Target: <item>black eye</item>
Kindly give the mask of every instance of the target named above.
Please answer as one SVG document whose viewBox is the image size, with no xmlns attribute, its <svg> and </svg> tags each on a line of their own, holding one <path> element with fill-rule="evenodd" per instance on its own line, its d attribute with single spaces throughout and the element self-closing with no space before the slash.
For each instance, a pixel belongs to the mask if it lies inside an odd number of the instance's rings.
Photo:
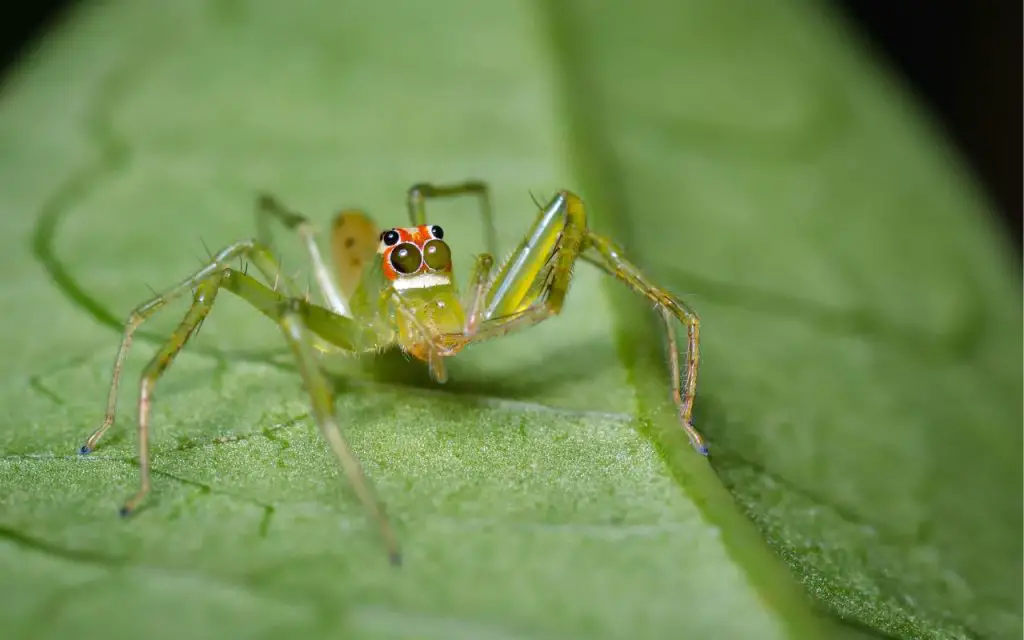
<svg viewBox="0 0 1024 640">
<path fill-rule="evenodd" d="M 391 251 L 390 258 L 391 264 L 396 271 L 401 274 L 411 274 L 416 272 L 419 268 L 422 262 L 422 257 L 418 248 L 414 245 L 410 243 L 403 243 Z"/>
<path fill-rule="evenodd" d="M 382 232 L 380 239 L 388 246 L 392 246 L 398 243 L 400 239 L 399 233 L 394 229 L 393 229 Z"/>
<path fill-rule="evenodd" d="M 437 239 L 441 239 L 444 237 L 444 233 L 443 229 L 439 226 L 434 225 L 430 229 L 432 236 Z"/>
<path fill-rule="evenodd" d="M 432 240 L 427 242 L 424 248 L 424 260 L 430 269 L 437 271 L 447 271 L 451 266 L 451 256 L 449 247 L 443 241 L 437 240 Z"/>
</svg>

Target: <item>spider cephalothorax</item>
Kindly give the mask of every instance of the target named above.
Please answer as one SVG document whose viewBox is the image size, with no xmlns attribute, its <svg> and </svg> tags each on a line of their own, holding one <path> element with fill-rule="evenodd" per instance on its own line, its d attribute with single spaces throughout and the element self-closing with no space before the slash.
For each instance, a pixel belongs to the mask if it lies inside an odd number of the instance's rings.
<svg viewBox="0 0 1024 640">
<path fill-rule="evenodd" d="M 430 287 L 451 282 L 452 264 L 450 249 L 443 239 L 444 234 L 442 228 L 436 225 L 422 225 L 414 227 L 392 228 L 381 233 L 378 251 L 382 258 L 382 265 L 385 276 L 397 290 Z"/>
<path fill-rule="evenodd" d="M 455 355 L 468 341 L 462 336 L 465 325 L 465 314 L 453 281 L 451 251 L 445 240 L 443 229 L 436 225 L 419 225 L 414 227 L 391 228 L 380 233 L 377 253 L 380 257 L 382 274 L 391 287 L 385 290 L 385 296 L 390 296 L 392 292 L 402 301 L 395 318 L 396 342 L 402 349 L 417 359 L 430 362 L 432 356 L 437 358 Z M 444 368 L 438 363 L 430 368 L 436 380 L 445 381 Z"/>
</svg>

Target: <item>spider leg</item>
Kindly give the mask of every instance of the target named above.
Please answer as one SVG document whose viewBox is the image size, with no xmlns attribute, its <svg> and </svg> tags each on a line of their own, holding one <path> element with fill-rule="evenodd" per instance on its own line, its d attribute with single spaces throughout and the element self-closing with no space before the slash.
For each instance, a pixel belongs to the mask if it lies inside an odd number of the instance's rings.
<svg viewBox="0 0 1024 640">
<path fill-rule="evenodd" d="M 708 455 L 708 449 L 701 435 L 691 424 L 699 361 L 699 320 L 695 311 L 681 299 L 655 284 L 636 266 L 623 257 L 620 250 L 610 240 L 592 232 L 588 232 L 586 247 L 581 259 L 593 264 L 647 298 L 655 305 L 664 323 L 667 341 L 673 400 L 677 406 L 681 422 L 694 448 L 703 455 Z M 675 328 L 675 320 L 686 328 L 687 335 L 683 369 L 680 366 L 680 353 Z"/>
<path fill-rule="evenodd" d="M 487 253 L 477 255 L 470 277 L 469 286 L 467 290 L 467 297 L 463 304 L 466 314 L 466 320 L 463 333 L 466 338 L 472 338 L 477 332 L 482 316 L 486 293 L 494 263 L 493 255 Z"/>
<path fill-rule="evenodd" d="M 574 194 L 563 191 L 556 195 L 540 213 L 524 239 L 503 263 L 497 274 L 482 294 L 483 299 L 479 325 L 472 334 L 463 333 L 462 337 L 466 342 L 481 341 L 505 335 L 539 323 L 560 313 L 571 282 L 573 266 L 579 256 L 587 234 L 585 214 L 582 201 Z M 477 299 L 473 304 L 482 304 Z"/>
<path fill-rule="evenodd" d="M 140 478 L 140 487 L 136 494 L 126 501 L 121 510 L 121 516 L 130 515 L 148 493 L 151 487 L 149 464 L 149 426 L 153 392 L 156 381 L 166 370 L 210 311 L 220 286 L 223 274 L 217 273 L 197 285 L 193 303 L 183 319 L 167 341 L 145 367 L 140 381 L 138 427 L 138 447 Z M 109 414 L 102 427 L 90 437 L 80 451 L 84 453 L 92 449 L 112 420 Z"/>
<path fill-rule="evenodd" d="M 123 366 L 131 345 L 135 332 L 143 322 L 170 302 L 193 290 L 198 291 L 198 285 L 226 269 L 228 264 L 236 258 L 247 257 L 259 267 L 261 271 L 268 269 L 272 271 L 276 263 L 268 250 L 251 239 L 230 245 L 219 252 L 205 265 L 191 276 L 161 294 L 156 295 L 133 310 L 125 322 L 122 340 L 115 359 L 105 418 L 100 428 L 93 433 L 79 451 L 84 454 L 91 452 L 102 435 L 111 427 L 115 420 L 117 396 Z M 279 281 L 286 291 L 291 291 L 293 287 L 289 279 L 280 276 Z"/>
<path fill-rule="evenodd" d="M 570 192 L 559 192 L 539 214 L 524 238 L 503 263 L 483 295 L 481 319 L 478 338 L 505 333 L 523 325 L 533 324 L 560 312 L 571 282 L 572 268 L 580 252 L 587 233 L 585 213 L 582 201 Z"/>
<path fill-rule="evenodd" d="M 340 315 L 349 316 L 353 315 L 346 297 L 336 283 L 329 267 L 322 257 L 317 243 L 315 229 L 312 223 L 304 216 L 288 209 L 271 195 L 263 194 L 258 197 L 257 216 L 258 238 L 268 247 L 272 247 L 271 234 L 268 223 L 270 219 L 276 219 L 288 229 L 296 231 L 301 239 L 311 263 L 314 275 L 321 293 L 329 308 Z"/>
<path fill-rule="evenodd" d="M 397 540 L 387 516 L 372 491 L 361 465 L 340 431 L 334 417 L 334 401 L 330 386 L 319 366 L 316 355 L 319 343 L 327 342 L 347 351 L 366 351 L 378 348 L 378 336 L 351 319 L 298 298 L 290 281 L 280 279 L 280 267 L 267 248 L 253 240 L 246 240 L 229 246 L 217 254 L 212 261 L 190 277 L 136 308 L 129 318 L 115 366 L 104 424 L 90 436 L 80 452 L 90 453 L 103 434 L 113 423 L 116 410 L 117 389 L 122 367 L 134 332 L 141 323 L 172 300 L 194 289 L 194 301 L 178 328 L 147 366 L 140 383 L 138 437 L 139 449 L 140 489 L 122 508 L 122 515 L 130 514 L 150 490 L 149 431 L 153 389 L 197 327 L 207 316 L 220 289 L 227 289 L 276 322 L 299 365 L 299 370 L 309 394 L 313 417 L 341 468 L 381 532 L 393 563 L 400 562 Z M 286 291 L 282 293 L 227 265 L 236 257 L 248 258 L 268 281 L 283 283 Z"/>
<path fill-rule="evenodd" d="M 494 254 L 497 246 L 495 225 L 493 220 L 490 189 L 486 182 L 477 180 L 468 180 L 460 183 L 440 185 L 421 183 L 411 186 L 407 193 L 407 206 L 411 222 L 414 226 L 418 226 L 427 224 L 425 205 L 427 199 L 453 197 L 464 195 L 476 195 L 479 199 L 481 213 L 485 227 L 485 245 L 489 253 Z"/>
<path fill-rule="evenodd" d="M 278 322 L 289 345 L 298 360 L 318 428 L 330 447 L 344 474 L 376 524 L 386 545 L 391 563 L 396 566 L 402 562 L 396 535 L 382 506 L 375 496 L 358 458 L 341 432 L 334 416 L 334 399 L 329 382 L 320 368 L 310 336 L 312 327 L 307 326 L 308 317 L 305 312 L 310 307 L 301 301 L 293 298 L 279 308 Z"/>
<path fill-rule="evenodd" d="M 595 265 L 654 302 L 665 325 L 669 354 L 673 399 L 677 405 L 681 421 L 695 449 L 707 456 L 707 448 L 702 437 L 691 425 L 699 358 L 699 322 L 696 314 L 685 302 L 654 284 L 634 265 L 625 259 L 611 241 L 587 229 L 583 202 L 574 194 L 561 192 L 542 210 L 524 239 L 503 265 L 485 293 L 483 320 L 475 334 L 466 332 L 465 339 L 476 341 L 504 335 L 538 323 L 560 312 L 571 281 L 572 269 L 578 257 Z M 674 324 L 676 319 L 687 328 L 687 336 L 683 372 L 681 376 L 680 355 Z"/>
</svg>

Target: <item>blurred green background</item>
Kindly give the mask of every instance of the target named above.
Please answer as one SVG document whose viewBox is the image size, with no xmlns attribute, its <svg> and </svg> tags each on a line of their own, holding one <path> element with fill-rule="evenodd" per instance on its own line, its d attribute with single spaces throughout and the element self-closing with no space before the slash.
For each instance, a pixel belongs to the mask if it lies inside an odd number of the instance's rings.
<svg viewBox="0 0 1024 640">
<path fill-rule="evenodd" d="M 7 637 L 762 638 L 1017 638 L 1021 636 L 1021 295 L 1009 250 L 992 229 L 984 201 L 900 87 L 869 61 L 839 22 L 815 3 L 649 2 L 601 6 L 583 2 L 285 3 L 221 1 L 166 3 L 109 2 L 83 6 L 6 82 L 0 99 L 0 264 L 7 330 L 0 336 L 0 618 Z M 404 190 L 414 182 L 485 178 L 494 186 L 501 247 L 511 248 L 534 215 L 530 196 L 568 187 L 585 196 L 593 224 L 701 313 L 704 344 L 696 422 L 711 444 L 710 461 L 693 454 L 673 420 L 656 320 L 646 303 L 581 265 L 563 316 L 515 337 L 474 348 L 452 364 L 450 385 L 433 387 L 420 367 L 390 358 L 374 373 L 340 367 L 338 416 L 399 527 L 408 564 L 390 570 L 373 531 L 308 419 L 301 385 L 272 325 L 227 295 L 157 390 L 153 443 L 156 487 L 146 509 L 126 523 L 115 512 L 137 483 L 132 430 L 136 386 L 126 382 L 119 426 L 91 458 L 73 453 L 101 418 L 119 319 L 146 296 L 195 270 L 205 250 L 254 233 L 253 195 L 265 189 L 325 224 L 339 206 L 366 206 L 382 224 L 402 223 Z M 483 238 L 471 201 L 433 207 L 464 273 Z M 134 381 L 155 343 L 180 317 L 180 305 L 154 322 L 130 359 L 126 380 Z M 287 268 L 303 265 L 296 244 L 279 235 Z"/>
</svg>

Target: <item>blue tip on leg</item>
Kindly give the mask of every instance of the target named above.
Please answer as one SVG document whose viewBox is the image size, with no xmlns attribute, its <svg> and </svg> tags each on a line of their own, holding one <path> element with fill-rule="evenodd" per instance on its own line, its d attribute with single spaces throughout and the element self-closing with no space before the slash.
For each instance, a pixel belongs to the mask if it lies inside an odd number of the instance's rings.
<svg viewBox="0 0 1024 640">
<path fill-rule="evenodd" d="M 92 452 L 92 449 L 90 448 L 86 445 L 82 445 L 78 451 L 79 455 L 86 455 Z"/>
<path fill-rule="evenodd" d="M 696 448 L 699 453 L 704 456 L 708 456 L 709 455 L 709 451 L 708 447 L 704 444 L 699 444 Z"/>
</svg>

